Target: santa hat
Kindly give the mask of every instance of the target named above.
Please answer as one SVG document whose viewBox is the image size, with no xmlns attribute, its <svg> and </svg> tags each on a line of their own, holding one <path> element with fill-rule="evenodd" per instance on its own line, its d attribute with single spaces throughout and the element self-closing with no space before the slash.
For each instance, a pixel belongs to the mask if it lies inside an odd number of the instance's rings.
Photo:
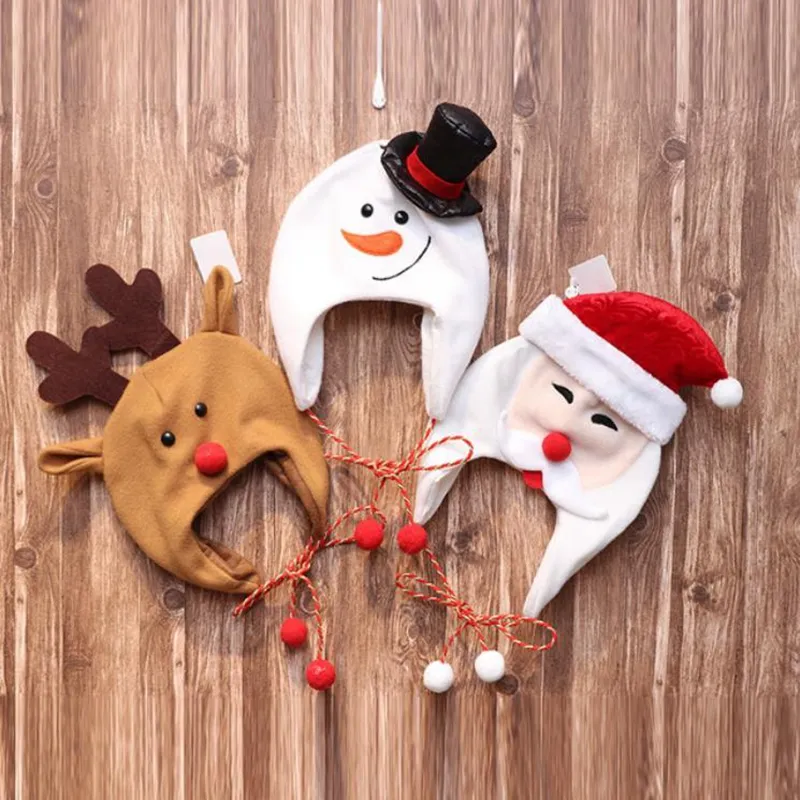
<svg viewBox="0 0 800 800">
<path fill-rule="evenodd" d="M 408 303 L 424 308 L 421 328 L 423 383 L 427 411 L 431 417 L 441 418 L 480 338 L 489 300 L 489 265 L 482 229 L 475 214 L 482 208 L 470 192 L 465 179 L 496 145 L 490 132 L 474 112 L 445 103 L 437 108 L 426 135 L 408 131 L 387 143 L 373 142 L 345 155 L 312 180 L 293 200 L 282 222 L 273 253 L 269 289 L 270 308 L 276 343 L 299 409 L 314 405 L 321 385 L 324 353 L 324 320 L 328 311 L 341 303 L 362 300 L 381 300 Z"/>
<path fill-rule="evenodd" d="M 699 323 L 684 311 L 661 299 L 637 292 L 610 292 L 581 295 L 563 300 L 552 294 L 520 324 L 521 335 L 544 352 L 577 381 L 649 438 L 663 445 L 671 438 L 686 413 L 686 404 L 678 393 L 680 388 L 692 385 L 710 387 L 712 401 L 720 408 L 734 408 L 742 402 L 742 384 L 729 376 L 719 351 Z"/>
</svg>

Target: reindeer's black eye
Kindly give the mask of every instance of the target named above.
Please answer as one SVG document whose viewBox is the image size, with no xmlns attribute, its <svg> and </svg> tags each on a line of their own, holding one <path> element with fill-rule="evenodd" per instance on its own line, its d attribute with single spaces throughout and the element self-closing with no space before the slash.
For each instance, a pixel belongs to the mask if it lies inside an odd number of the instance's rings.
<svg viewBox="0 0 800 800">
<path fill-rule="evenodd" d="M 573 392 L 569 389 L 563 386 L 558 384 L 552 383 L 553 388 L 560 394 L 564 397 L 565 400 L 570 404 L 574 401 L 574 397 Z"/>
<path fill-rule="evenodd" d="M 409 216 L 407 212 L 403 210 L 395 212 L 394 218 L 395 222 L 400 225 L 404 225 L 408 222 Z"/>
<path fill-rule="evenodd" d="M 372 204 L 366 203 L 361 208 L 361 213 L 363 217 L 367 218 L 372 215 L 374 210 Z"/>
<path fill-rule="evenodd" d="M 166 447 L 171 447 L 176 443 L 176 438 L 174 434 L 170 431 L 165 431 L 161 436 L 161 440 L 162 444 Z"/>
<path fill-rule="evenodd" d="M 195 405 L 194 410 L 196 416 L 201 418 L 206 416 L 207 412 L 207 405 L 201 402 L 199 402 Z"/>
<path fill-rule="evenodd" d="M 597 414 L 592 415 L 591 420 L 594 424 L 602 425 L 616 431 L 618 428 L 614 421 L 608 416 L 604 414 L 597 413 Z"/>
</svg>

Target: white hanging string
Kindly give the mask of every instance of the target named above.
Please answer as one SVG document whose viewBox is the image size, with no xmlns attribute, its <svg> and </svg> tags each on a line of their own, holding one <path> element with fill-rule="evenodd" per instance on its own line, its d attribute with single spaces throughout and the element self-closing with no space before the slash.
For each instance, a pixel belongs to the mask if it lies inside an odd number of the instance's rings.
<svg viewBox="0 0 800 800">
<path fill-rule="evenodd" d="M 386 98 L 383 74 L 383 9 L 382 0 L 377 0 L 377 20 L 376 43 L 376 72 L 372 95 L 372 104 L 374 108 L 379 110 L 385 107 L 386 103 Z"/>
</svg>

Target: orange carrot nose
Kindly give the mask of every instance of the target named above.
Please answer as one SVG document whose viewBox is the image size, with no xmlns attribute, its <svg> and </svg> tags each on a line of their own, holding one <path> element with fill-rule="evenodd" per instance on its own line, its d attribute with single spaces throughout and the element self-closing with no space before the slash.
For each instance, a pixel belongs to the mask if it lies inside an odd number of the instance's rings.
<svg viewBox="0 0 800 800">
<path fill-rule="evenodd" d="M 397 252 L 403 246 L 403 240 L 400 234 L 391 230 L 369 235 L 361 235 L 355 234 L 342 230 L 341 232 L 346 241 L 354 248 L 366 254 L 376 256 L 388 256 Z"/>
</svg>

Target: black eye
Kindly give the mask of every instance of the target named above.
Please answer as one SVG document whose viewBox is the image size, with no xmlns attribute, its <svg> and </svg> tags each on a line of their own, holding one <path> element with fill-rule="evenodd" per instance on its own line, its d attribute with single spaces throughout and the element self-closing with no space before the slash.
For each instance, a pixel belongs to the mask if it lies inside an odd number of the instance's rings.
<svg viewBox="0 0 800 800">
<path fill-rule="evenodd" d="M 567 403 L 571 404 L 574 400 L 574 396 L 572 391 L 565 387 L 554 383 L 552 383 L 553 388 L 563 396 Z"/>
<path fill-rule="evenodd" d="M 373 213 L 374 210 L 372 205 L 367 203 L 361 207 L 361 213 L 363 217 L 370 217 Z"/>
<path fill-rule="evenodd" d="M 613 430 L 618 430 L 617 426 L 613 420 L 607 415 L 598 413 L 591 416 L 591 420 L 593 423 L 607 427 Z"/>
<path fill-rule="evenodd" d="M 162 444 L 166 447 L 171 447 L 176 443 L 176 438 L 174 434 L 170 431 L 165 431 L 161 436 L 161 440 Z"/>
<path fill-rule="evenodd" d="M 201 418 L 207 415 L 207 405 L 201 402 L 199 402 L 195 405 L 194 410 L 196 416 Z"/>
<path fill-rule="evenodd" d="M 395 222 L 400 225 L 406 224 L 409 218 L 408 213 L 402 210 L 395 212 L 394 218 Z"/>
</svg>

